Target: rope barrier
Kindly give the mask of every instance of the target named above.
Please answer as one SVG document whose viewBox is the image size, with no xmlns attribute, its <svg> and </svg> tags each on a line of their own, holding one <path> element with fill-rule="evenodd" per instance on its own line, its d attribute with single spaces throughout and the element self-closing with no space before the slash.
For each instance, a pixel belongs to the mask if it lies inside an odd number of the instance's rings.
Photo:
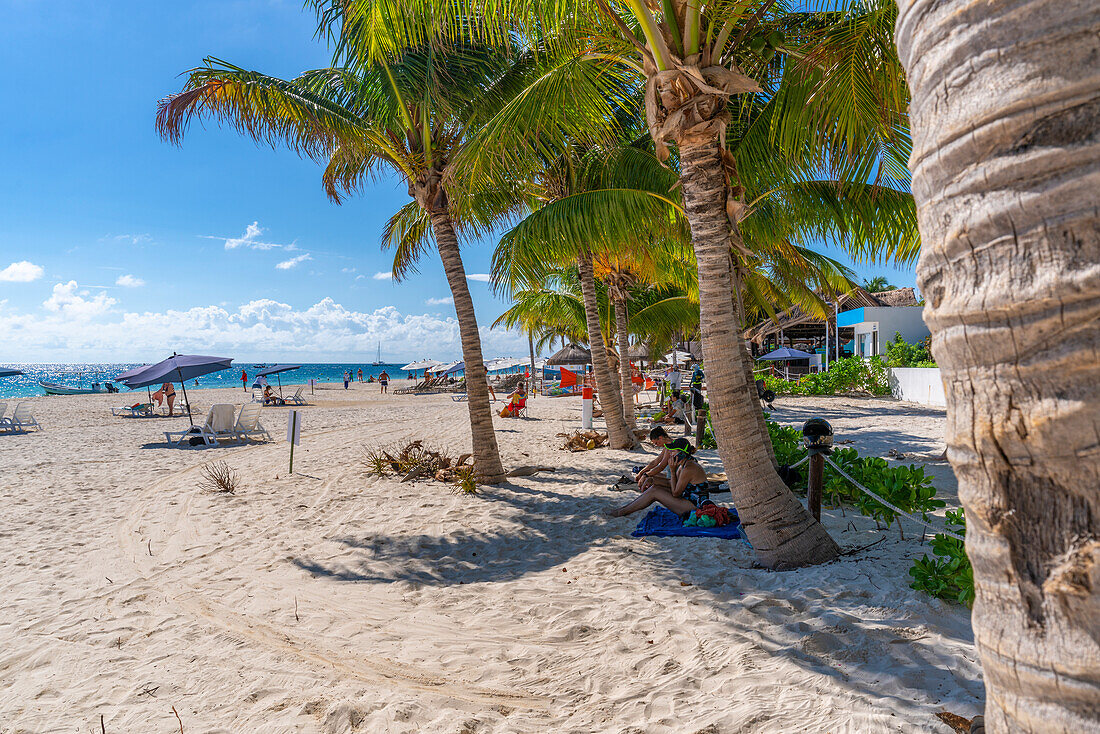
<svg viewBox="0 0 1100 734">
<path fill-rule="evenodd" d="M 884 499 L 855 480 L 838 466 L 826 455 L 824 460 L 835 469 L 839 474 L 850 482 L 857 488 L 900 515 L 905 517 L 913 522 L 932 529 L 934 533 L 946 535 L 950 537 L 961 541 L 965 541 L 964 537 L 945 529 L 940 530 L 930 523 L 911 515 Z M 803 461 L 809 458 L 808 456 Z"/>
</svg>

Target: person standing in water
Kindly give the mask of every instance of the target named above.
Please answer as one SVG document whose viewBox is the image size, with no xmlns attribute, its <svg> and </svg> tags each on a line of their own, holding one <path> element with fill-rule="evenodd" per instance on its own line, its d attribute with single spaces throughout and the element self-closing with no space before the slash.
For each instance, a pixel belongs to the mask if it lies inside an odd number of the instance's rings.
<svg viewBox="0 0 1100 734">
<path fill-rule="evenodd" d="M 362 368 L 359 368 L 357 374 L 358 378 L 358 382 L 363 383 L 363 372 Z"/>
</svg>

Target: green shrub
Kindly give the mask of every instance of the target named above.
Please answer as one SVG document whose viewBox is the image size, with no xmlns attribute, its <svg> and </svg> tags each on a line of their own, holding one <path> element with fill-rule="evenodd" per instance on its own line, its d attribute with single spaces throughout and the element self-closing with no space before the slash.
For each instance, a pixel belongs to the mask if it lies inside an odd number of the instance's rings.
<svg viewBox="0 0 1100 734">
<path fill-rule="evenodd" d="M 935 367 L 936 365 L 930 354 L 929 345 L 930 338 L 914 344 L 906 343 L 899 332 L 895 332 L 893 341 L 886 344 L 886 366 L 903 368 L 908 367 Z"/>
<path fill-rule="evenodd" d="M 765 386 L 777 394 L 798 395 L 830 395 L 855 391 L 868 392 L 874 395 L 890 395 L 889 382 L 885 364 L 877 356 L 867 360 L 854 356 L 832 362 L 827 372 L 810 373 L 797 381 L 789 381 L 769 375 L 764 376 Z"/>
<path fill-rule="evenodd" d="M 931 476 L 926 475 L 923 467 L 913 465 L 903 466 L 891 466 L 883 459 L 875 457 L 860 457 L 854 449 L 847 448 L 835 450 L 830 458 L 856 481 L 906 512 L 928 519 L 928 513 L 947 504 L 936 498 Z M 898 516 L 896 512 L 855 487 L 846 479 L 827 465 L 823 481 L 823 498 L 835 505 L 845 503 L 855 506 L 862 514 L 886 525 L 895 521 Z"/>
<path fill-rule="evenodd" d="M 942 534 L 935 534 L 931 545 L 934 559 L 925 555 L 914 563 L 908 573 L 914 578 L 911 587 L 937 597 L 952 600 L 970 607 L 973 605 L 975 593 L 972 567 L 965 552 L 964 542 Z M 946 523 L 954 532 L 965 537 L 966 525 L 962 508 L 957 511 L 947 511 L 946 516 Z"/>
</svg>

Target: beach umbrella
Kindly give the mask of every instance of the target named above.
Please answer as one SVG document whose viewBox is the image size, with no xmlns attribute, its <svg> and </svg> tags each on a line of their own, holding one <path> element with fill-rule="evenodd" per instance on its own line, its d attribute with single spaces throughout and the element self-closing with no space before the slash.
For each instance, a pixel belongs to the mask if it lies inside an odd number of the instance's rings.
<svg viewBox="0 0 1100 734">
<path fill-rule="evenodd" d="M 21 370 L 16 369 L 4 368 L 0 368 L 0 377 L 9 377 L 16 376 L 24 374 Z"/>
<path fill-rule="evenodd" d="M 125 381 L 124 384 L 131 389 L 150 386 L 159 383 L 180 381 L 186 403 L 187 401 L 185 381 L 226 369 L 231 367 L 232 359 L 200 355 L 178 355 L 174 353 L 171 357 L 143 369 Z M 193 427 L 193 419 L 189 409 L 188 418 Z"/>
<path fill-rule="evenodd" d="M 674 350 L 673 352 L 665 355 L 662 361 L 667 363 L 674 364 L 684 363 L 692 360 L 693 358 L 690 353 L 678 350 Z"/>
<path fill-rule="evenodd" d="M 437 367 L 429 368 L 428 372 L 439 373 L 446 373 L 456 366 L 464 363 L 459 360 L 448 363 L 435 366 Z"/>
<path fill-rule="evenodd" d="M 463 360 L 455 363 L 446 370 L 445 370 L 444 374 L 453 374 L 464 371 L 465 364 Z"/>
<path fill-rule="evenodd" d="M 299 369 L 302 365 L 277 364 L 270 367 L 265 368 L 257 372 L 257 377 L 267 376 L 272 374 L 276 375 L 279 386 L 280 398 L 282 393 L 280 373 Z"/>
<path fill-rule="evenodd" d="M 411 371 L 414 372 L 421 369 L 424 369 L 426 373 L 432 369 L 444 364 L 434 359 L 426 359 L 412 362 L 401 368 L 403 370 L 407 372 Z"/>
<path fill-rule="evenodd" d="M 758 358 L 760 360 L 782 361 L 811 359 L 813 355 L 803 351 L 787 347 L 781 347 Z"/>
<path fill-rule="evenodd" d="M 571 344 L 552 355 L 547 360 L 546 364 L 551 365 L 585 365 L 591 363 L 591 355 L 590 351 L 574 344 Z"/>
</svg>

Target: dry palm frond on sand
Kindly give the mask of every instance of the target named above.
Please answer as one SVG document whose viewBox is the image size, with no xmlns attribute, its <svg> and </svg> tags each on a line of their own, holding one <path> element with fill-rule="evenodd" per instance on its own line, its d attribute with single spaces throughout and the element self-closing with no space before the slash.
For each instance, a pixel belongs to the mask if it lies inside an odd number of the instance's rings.
<svg viewBox="0 0 1100 734">
<path fill-rule="evenodd" d="M 596 431 L 591 430 L 587 431 L 577 431 L 571 434 L 567 433 L 560 433 L 556 435 L 565 439 L 562 449 L 574 452 L 590 450 L 602 447 L 607 444 L 608 440 L 607 434 L 602 434 Z"/>
<path fill-rule="evenodd" d="M 443 449 L 433 448 L 420 439 L 401 447 L 370 447 L 365 450 L 364 457 L 369 473 L 381 477 L 392 474 L 401 476 L 401 483 L 423 478 L 428 478 L 453 485 L 461 493 L 471 494 L 476 492 L 476 484 L 472 466 L 469 461 L 473 454 L 461 454 L 456 458 Z"/>
</svg>

